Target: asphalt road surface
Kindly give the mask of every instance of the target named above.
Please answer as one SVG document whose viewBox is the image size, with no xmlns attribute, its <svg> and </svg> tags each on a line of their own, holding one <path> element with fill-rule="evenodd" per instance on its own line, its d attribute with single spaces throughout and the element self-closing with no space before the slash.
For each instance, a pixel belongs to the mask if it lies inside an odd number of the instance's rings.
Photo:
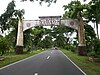
<svg viewBox="0 0 100 75">
<path fill-rule="evenodd" d="M 48 50 L 36 55 L 20 61 L 16 63 L 9 65 L 0 69 L 0 75 L 87 75 L 83 72 L 79 70 L 81 69 L 79 69 L 74 65 L 73 64 L 60 50 L 53 49 L 49 49 L 51 50 Z"/>
</svg>

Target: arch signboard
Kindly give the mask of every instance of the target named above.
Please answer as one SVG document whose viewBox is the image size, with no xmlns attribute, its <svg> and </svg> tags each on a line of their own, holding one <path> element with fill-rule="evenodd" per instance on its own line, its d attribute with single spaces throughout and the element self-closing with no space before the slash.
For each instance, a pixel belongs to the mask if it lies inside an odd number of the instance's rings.
<svg viewBox="0 0 100 75">
<path fill-rule="evenodd" d="M 77 19 L 64 19 L 66 20 L 61 19 L 61 16 L 43 16 L 39 17 L 39 20 L 24 20 L 23 23 L 23 31 L 24 31 L 35 26 L 49 26 L 60 25 L 64 25 L 71 28 L 78 30 L 78 27 L 79 23 Z"/>
</svg>

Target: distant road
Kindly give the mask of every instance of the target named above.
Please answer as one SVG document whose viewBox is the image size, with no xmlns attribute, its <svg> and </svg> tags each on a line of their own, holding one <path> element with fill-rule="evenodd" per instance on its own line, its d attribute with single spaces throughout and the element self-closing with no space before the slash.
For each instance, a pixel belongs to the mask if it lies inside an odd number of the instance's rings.
<svg viewBox="0 0 100 75">
<path fill-rule="evenodd" d="M 75 66 L 70 61 L 60 50 L 59 50 L 52 49 L 48 50 L 36 55 L 20 61 L 16 63 L 9 65 L 0 69 L 0 75 L 85 75 L 85 73 L 81 71 Z"/>
</svg>

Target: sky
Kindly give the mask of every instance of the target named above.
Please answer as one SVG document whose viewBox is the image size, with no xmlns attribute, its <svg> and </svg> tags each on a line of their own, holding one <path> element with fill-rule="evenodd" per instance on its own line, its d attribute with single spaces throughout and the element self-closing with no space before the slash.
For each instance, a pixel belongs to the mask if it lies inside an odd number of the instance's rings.
<svg viewBox="0 0 100 75">
<path fill-rule="evenodd" d="M 67 5 L 71 0 L 57 0 L 57 2 L 56 3 L 52 3 L 50 7 L 47 7 L 48 4 L 44 3 L 42 3 L 42 7 L 40 4 L 39 6 L 39 2 L 35 0 L 34 2 L 27 1 L 25 2 L 21 2 L 21 0 L 15 0 L 16 8 L 17 9 L 21 9 L 19 10 L 24 9 L 25 11 L 25 15 L 24 16 L 26 20 L 31 20 L 38 19 L 39 16 L 57 16 L 61 15 L 61 17 L 64 13 L 64 10 L 63 5 Z M 9 2 L 13 1 L 11 0 L 0 0 L 0 6 L 2 6 L 2 8 L 0 8 L 0 14 L 2 14 L 6 8 Z M 82 1 L 84 0 L 79 0 Z"/>
<path fill-rule="evenodd" d="M 24 16 L 25 20 L 34 20 L 38 19 L 39 16 L 62 16 L 63 15 L 65 11 L 64 10 L 63 5 L 67 5 L 71 0 L 57 0 L 57 3 L 52 3 L 50 7 L 46 6 L 49 4 L 43 3 L 42 2 L 42 6 L 38 4 L 40 3 L 36 1 L 32 2 L 29 1 L 25 2 L 21 2 L 21 0 L 15 0 L 16 8 L 17 9 L 21 9 L 19 10 L 24 9 L 25 11 L 25 15 Z M 12 1 L 13 0 L 0 0 L 0 8 L 1 6 L 0 11 L 0 15 L 5 12 L 3 11 L 6 10 L 8 3 Z M 99 26 L 99 35 L 100 33 L 100 24 Z M 93 26 L 93 25 L 91 22 L 90 24 Z M 81 0 L 79 1 L 84 1 L 82 0 Z"/>
<path fill-rule="evenodd" d="M 16 7 L 16 9 L 21 9 L 19 10 L 24 9 L 25 11 L 25 15 L 24 16 L 26 20 L 31 20 L 38 19 L 39 16 L 57 16 L 61 15 L 61 17 L 64 13 L 64 10 L 63 5 L 66 5 L 68 2 L 68 0 L 65 0 L 61 1 L 63 0 L 58 0 L 57 3 L 52 3 L 50 7 L 46 6 L 49 4 L 43 3 L 42 6 L 38 4 L 40 3 L 36 1 L 32 2 L 26 1 L 28 2 L 20 2 L 20 0 L 15 0 L 16 2 L 15 1 Z M 0 6 L 2 6 L 2 8 L 0 8 L 0 14 L 2 14 L 6 8 L 9 2 L 13 1 L 11 0 L 0 0 L 1 2 L 0 1 Z"/>
</svg>

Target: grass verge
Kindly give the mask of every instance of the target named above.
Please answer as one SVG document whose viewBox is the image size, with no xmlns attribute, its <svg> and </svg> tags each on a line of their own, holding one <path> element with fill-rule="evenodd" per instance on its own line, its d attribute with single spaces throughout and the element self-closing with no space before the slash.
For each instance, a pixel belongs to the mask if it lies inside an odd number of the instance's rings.
<svg viewBox="0 0 100 75">
<path fill-rule="evenodd" d="M 31 56 L 37 54 L 41 52 L 43 52 L 43 50 L 36 50 L 38 51 L 34 51 L 23 54 L 15 55 L 17 54 L 11 53 L 7 54 L 3 56 L 5 59 L 1 61 L 0 62 L 0 68 L 6 66 L 7 65 L 15 62 L 23 59 Z"/>
<path fill-rule="evenodd" d="M 77 54 L 70 51 L 64 50 L 63 48 L 62 52 L 66 55 L 76 64 L 88 75 L 100 75 L 100 63 L 96 62 L 92 62 L 88 61 L 88 57 L 86 56 L 80 56 Z"/>
</svg>

